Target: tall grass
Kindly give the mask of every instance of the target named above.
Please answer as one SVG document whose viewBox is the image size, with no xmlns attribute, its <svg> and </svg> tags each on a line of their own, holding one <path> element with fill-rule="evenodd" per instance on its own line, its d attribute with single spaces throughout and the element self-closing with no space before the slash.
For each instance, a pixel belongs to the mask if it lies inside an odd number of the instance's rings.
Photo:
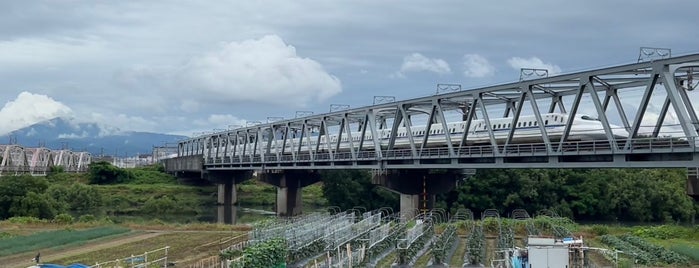
<svg viewBox="0 0 699 268">
<path fill-rule="evenodd" d="M 128 232 L 129 229 L 121 227 L 101 227 L 82 230 L 61 230 L 42 232 L 26 236 L 19 236 L 0 240 L 0 256 L 5 256 L 23 252 L 33 251 L 39 249 L 49 248 L 58 246 L 81 243 L 90 240 L 102 237 Z"/>
</svg>

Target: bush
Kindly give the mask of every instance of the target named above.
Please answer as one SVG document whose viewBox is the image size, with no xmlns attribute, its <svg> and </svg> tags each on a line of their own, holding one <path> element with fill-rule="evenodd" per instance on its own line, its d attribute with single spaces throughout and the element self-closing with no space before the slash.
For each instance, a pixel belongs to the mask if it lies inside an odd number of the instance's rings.
<svg viewBox="0 0 699 268">
<path fill-rule="evenodd" d="M 94 215 L 90 214 L 84 214 L 86 215 L 81 215 L 77 221 L 85 223 L 92 222 L 96 221 L 96 217 Z"/>
<path fill-rule="evenodd" d="M 70 215 L 65 213 L 61 213 L 61 214 L 56 215 L 53 221 L 53 222 L 61 224 L 69 224 L 73 222 L 74 220 L 73 216 Z"/>
<path fill-rule="evenodd" d="M 171 197 L 167 196 L 163 196 L 159 198 L 152 197 L 147 200 L 143 206 L 142 211 L 148 214 L 157 214 L 155 213 L 169 214 L 176 213 L 178 209 L 177 208 L 177 203 Z"/>
<path fill-rule="evenodd" d="M 592 228 L 592 233 L 593 233 L 598 236 L 609 234 L 609 229 L 607 226 L 601 225 L 593 225 Z"/>
<path fill-rule="evenodd" d="M 47 223 L 47 221 L 45 220 L 40 219 L 36 217 L 18 216 L 14 217 L 12 217 L 6 220 L 7 222 L 15 224 L 30 224 L 43 223 Z"/>
<path fill-rule="evenodd" d="M 680 226 L 664 225 L 658 226 L 644 227 L 634 231 L 633 234 L 637 236 L 646 238 L 669 239 L 676 238 L 689 237 L 693 234 L 686 228 Z"/>
<path fill-rule="evenodd" d="M 92 184 L 114 184 L 128 182 L 129 174 L 123 169 L 116 167 L 105 161 L 99 161 L 97 162 L 90 163 L 89 168 L 89 182 Z"/>
</svg>

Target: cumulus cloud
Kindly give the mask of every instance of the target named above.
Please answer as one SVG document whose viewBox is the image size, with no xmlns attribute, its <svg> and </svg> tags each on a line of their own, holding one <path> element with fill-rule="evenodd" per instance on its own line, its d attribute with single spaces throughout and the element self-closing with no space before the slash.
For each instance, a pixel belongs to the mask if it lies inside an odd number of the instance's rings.
<svg viewBox="0 0 699 268">
<path fill-rule="evenodd" d="M 314 60 L 297 55 L 296 49 L 292 46 L 285 43 L 278 35 L 268 35 L 259 39 L 247 40 L 240 42 L 232 42 L 225 44 L 218 50 L 190 59 L 183 65 L 176 68 L 171 79 L 181 88 L 200 91 L 196 94 L 210 94 L 220 101 L 251 101 L 280 104 L 281 103 L 301 106 L 311 101 L 321 101 L 341 92 L 342 88 L 340 80 L 326 71 L 321 64 Z M 182 108 L 187 110 L 195 107 L 194 103 L 185 103 Z"/>
<path fill-rule="evenodd" d="M 465 54 L 464 57 L 464 67 L 465 69 L 464 74 L 466 77 L 477 78 L 492 76 L 495 74 L 495 67 L 484 57 L 480 55 L 476 54 Z"/>
<path fill-rule="evenodd" d="M 33 124 L 58 117 L 64 117 L 72 115 L 72 110 L 67 106 L 45 95 L 29 93 L 25 91 L 20 93 L 15 99 L 6 103 L 0 111 L 0 136 L 18 129 L 24 128 Z"/>
<path fill-rule="evenodd" d="M 548 74 L 551 75 L 561 73 L 561 68 L 554 64 L 550 63 L 546 63 L 537 57 L 525 58 L 515 57 L 510 58 L 506 62 L 513 68 L 519 70 L 522 68 L 540 69 L 544 69 L 548 70 Z"/>
<path fill-rule="evenodd" d="M 397 77 L 403 77 L 405 73 L 412 72 L 424 72 L 424 71 L 437 73 L 438 74 L 445 74 L 452 73 L 448 63 L 442 59 L 434 58 L 429 58 L 419 53 L 414 53 L 403 58 L 403 62 L 400 69 L 396 74 Z"/>
</svg>

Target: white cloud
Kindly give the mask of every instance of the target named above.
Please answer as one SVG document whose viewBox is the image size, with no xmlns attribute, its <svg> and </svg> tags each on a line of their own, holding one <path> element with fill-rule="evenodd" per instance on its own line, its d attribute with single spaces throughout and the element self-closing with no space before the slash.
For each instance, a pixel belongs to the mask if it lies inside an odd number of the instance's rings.
<svg viewBox="0 0 699 268">
<path fill-rule="evenodd" d="M 72 133 L 66 134 L 68 133 L 63 133 L 59 134 L 57 138 L 62 139 L 78 139 L 88 137 L 89 135 L 90 134 L 85 131 L 84 131 L 80 134 Z"/>
<path fill-rule="evenodd" d="M 123 114 L 111 115 L 107 115 L 99 113 L 91 113 L 88 118 L 82 119 L 88 122 L 94 122 L 98 124 L 100 128 L 99 136 L 106 136 L 119 134 L 123 134 L 124 131 L 147 131 L 158 132 L 158 123 L 140 116 L 131 116 Z"/>
<path fill-rule="evenodd" d="M 480 55 L 476 54 L 465 54 L 464 57 L 464 67 L 465 69 L 464 74 L 466 77 L 477 78 L 492 76 L 495 74 L 495 67 L 484 57 Z"/>
<path fill-rule="evenodd" d="M 102 41 L 92 38 L 79 39 L 75 38 L 45 39 L 36 38 L 24 38 L 7 41 L 0 41 L 0 58 L 4 64 L 0 68 L 11 66 L 15 68 L 19 66 L 30 67 L 38 66 L 51 67 L 56 67 L 53 65 L 62 65 L 68 63 L 72 63 L 88 61 L 98 58 L 102 58 L 109 57 L 108 49 L 105 48 Z"/>
<path fill-rule="evenodd" d="M 198 90 L 197 95 L 208 94 L 207 98 L 222 101 L 250 101 L 298 106 L 303 106 L 312 101 L 322 101 L 341 92 L 342 88 L 340 80 L 336 77 L 326 72 L 321 64 L 311 59 L 300 57 L 293 46 L 287 44 L 277 35 L 268 35 L 261 38 L 224 44 L 219 50 L 210 52 L 200 56 L 191 58 L 184 65 L 177 67 L 169 77 L 169 82 L 189 92 Z M 180 107 L 185 110 L 195 108 L 191 103 L 187 103 Z"/>
<path fill-rule="evenodd" d="M 561 68 L 555 64 L 549 63 L 545 63 L 537 57 L 532 57 L 527 59 L 518 57 L 513 57 L 509 59 L 508 58 L 507 62 L 513 69 L 519 70 L 522 68 L 540 69 L 544 69 L 548 70 L 548 74 L 551 75 L 561 73 Z"/>
<path fill-rule="evenodd" d="M 207 119 L 201 120 L 196 120 L 194 123 L 199 126 L 205 127 L 209 127 L 209 130 L 218 129 L 222 129 L 237 125 L 238 126 L 245 126 L 246 120 L 237 117 L 233 115 L 227 114 L 211 114 Z"/>
<path fill-rule="evenodd" d="M 185 122 L 189 124 L 188 130 L 172 132 L 168 134 L 190 136 L 196 136 L 202 133 L 209 133 L 234 127 L 246 126 L 247 121 L 231 114 L 212 114 L 207 117 L 191 121 L 187 121 L 186 118 L 174 118 L 167 120 L 173 122 Z"/>
<path fill-rule="evenodd" d="M 421 72 L 425 71 L 432 72 L 439 74 L 445 74 L 452 73 L 448 63 L 442 59 L 434 58 L 429 58 L 419 53 L 414 53 L 410 55 L 403 58 L 403 62 L 401 66 L 400 71 L 395 74 L 399 77 L 403 77 L 405 73 L 410 72 Z"/>
<path fill-rule="evenodd" d="M 199 110 L 200 106 L 201 105 L 197 102 L 196 101 L 187 99 L 188 100 L 183 100 L 180 105 L 180 109 L 185 112 L 195 112 Z"/>
<path fill-rule="evenodd" d="M 31 128 L 26 134 L 27 137 L 35 136 L 38 132 L 33 128 Z"/>
<path fill-rule="evenodd" d="M 73 112 L 69 107 L 45 95 L 29 93 L 25 91 L 20 93 L 15 100 L 7 102 L 0 111 L 0 136 L 18 129 L 24 128 L 33 124 L 58 117 L 70 116 Z"/>
</svg>

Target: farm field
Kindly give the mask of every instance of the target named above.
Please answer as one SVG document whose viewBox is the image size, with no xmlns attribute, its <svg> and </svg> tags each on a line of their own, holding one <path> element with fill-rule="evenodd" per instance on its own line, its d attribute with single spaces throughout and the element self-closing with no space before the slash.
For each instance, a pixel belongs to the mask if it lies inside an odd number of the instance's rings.
<svg viewBox="0 0 699 268">
<path fill-rule="evenodd" d="M 699 260 L 696 255 L 699 248 L 699 227 L 687 227 L 668 225 L 627 227 L 611 225 L 580 225 L 568 219 L 553 215 L 523 216 L 516 218 L 502 218 L 495 212 L 474 220 L 469 211 L 461 211 L 449 220 L 438 211 L 420 215 L 412 220 L 398 221 L 395 216 L 378 210 L 360 214 L 343 212 L 332 215 L 308 215 L 290 220 L 279 220 L 257 225 L 251 236 L 251 240 L 246 249 L 229 251 L 224 255 L 232 261 L 231 267 L 271 267 L 286 263 L 287 267 L 345 266 L 362 267 L 450 267 L 475 266 L 497 267 L 513 260 L 506 257 L 516 252 L 524 252 L 529 237 L 552 238 L 563 244 L 564 240 L 586 242 L 574 242 L 580 255 L 570 254 L 571 261 L 587 267 L 699 267 Z M 673 240 L 672 247 L 662 241 Z M 280 246 L 284 240 L 287 247 L 279 250 Z M 267 243 L 271 238 L 275 238 L 274 243 Z"/>
<path fill-rule="evenodd" d="M 32 224 L 9 224 L 3 221 L 0 225 L 0 246 L 4 243 L 12 243 L 34 237 L 49 239 L 53 236 L 60 235 L 69 240 L 77 237 L 81 234 L 98 232 L 106 233 L 110 231 L 119 230 L 119 234 L 79 240 L 72 243 L 52 245 L 43 245 L 39 248 L 33 248 L 10 254 L 0 255 L 0 267 L 27 267 L 33 264 L 32 258 L 40 251 L 42 263 L 51 263 L 65 265 L 76 263 L 81 263 L 91 265 L 142 254 L 146 252 L 169 247 L 167 253 L 168 258 L 167 262 L 182 265 L 195 261 L 196 258 L 216 255 L 221 247 L 221 242 L 230 242 L 230 238 L 244 234 L 250 228 L 243 226 L 231 226 L 211 224 L 171 225 L 140 225 L 130 224 L 115 226 L 94 227 L 83 224 L 63 225 L 46 223 Z M 151 253 L 149 257 L 161 257 L 166 252 L 162 250 Z"/>
<path fill-rule="evenodd" d="M 353 263 L 353 267 L 390 267 L 400 264 L 415 267 L 427 267 L 438 264 L 442 267 L 461 267 L 466 263 L 489 266 L 502 263 L 504 249 L 525 247 L 528 235 L 551 237 L 583 237 L 586 246 L 601 249 L 588 251 L 586 261 L 600 267 L 614 267 L 614 248 L 626 252 L 616 254 L 618 267 L 633 267 L 634 262 L 645 267 L 699 267 L 699 227 L 688 227 L 669 225 L 647 226 L 581 225 L 564 218 L 543 216 L 514 219 L 494 215 L 474 220 L 471 213 L 464 209 L 449 219 L 438 211 L 401 222 L 395 214 L 384 211 L 371 211 L 360 214 L 352 212 L 326 213 L 312 213 L 291 219 L 271 219 L 255 223 L 251 232 L 249 226 L 238 226 L 207 224 L 172 225 L 162 224 L 93 226 L 84 224 L 62 225 L 48 223 L 34 224 L 10 224 L 0 221 L 0 255 L 5 244 L 59 236 L 74 236 L 75 243 L 49 244 L 1 255 L 2 267 L 28 267 L 36 252 L 41 252 L 42 262 L 66 265 L 73 263 L 96 264 L 150 252 L 148 259 L 162 258 L 167 247 L 167 262 L 178 267 L 188 267 L 208 258 L 210 263 L 217 261 L 220 250 L 233 245 L 241 246 L 220 255 L 232 260 L 232 267 L 243 267 L 243 263 L 263 259 L 286 263 L 288 267 L 312 267 L 330 262 L 336 265 Z M 258 267 L 272 267 L 259 262 Z M 262 246 L 273 251 L 258 250 Z"/>
</svg>

